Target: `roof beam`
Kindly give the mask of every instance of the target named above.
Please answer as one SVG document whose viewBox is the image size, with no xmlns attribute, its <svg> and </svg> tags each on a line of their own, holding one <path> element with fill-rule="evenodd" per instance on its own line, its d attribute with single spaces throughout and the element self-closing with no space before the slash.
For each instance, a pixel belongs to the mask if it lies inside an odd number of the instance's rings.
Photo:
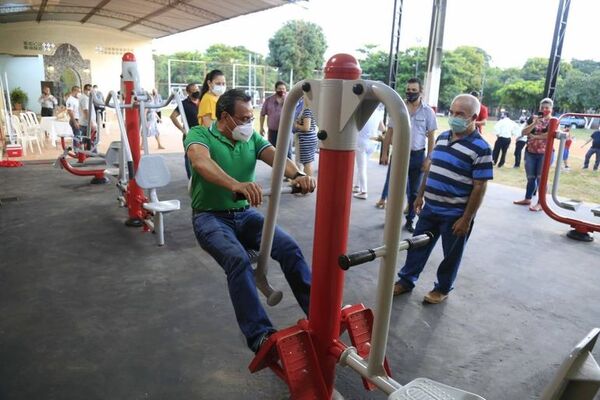
<svg viewBox="0 0 600 400">
<path fill-rule="evenodd" d="M 188 14 L 207 19 L 211 21 L 218 21 L 222 20 L 227 19 L 226 17 L 212 12 L 200 7 L 194 5 L 188 4 L 184 1 L 177 2 L 176 4 L 171 0 L 146 0 L 146 2 L 164 5 L 171 5 L 173 8 Z"/>
<path fill-rule="evenodd" d="M 36 19 L 37 22 L 40 23 L 46 7 L 47 5 L 48 0 L 43 0 L 38 11 Z"/>
<path fill-rule="evenodd" d="M 149 19 L 165 13 L 173 8 L 183 0 L 176 0 L 172 2 L 168 1 L 169 4 L 165 5 L 162 7 L 148 14 L 143 17 L 139 18 L 132 22 L 120 28 L 121 31 L 124 31 Z"/>
<path fill-rule="evenodd" d="M 83 24 L 85 23 L 101 9 L 112 0 L 103 0 L 91 10 L 80 22 Z"/>
</svg>

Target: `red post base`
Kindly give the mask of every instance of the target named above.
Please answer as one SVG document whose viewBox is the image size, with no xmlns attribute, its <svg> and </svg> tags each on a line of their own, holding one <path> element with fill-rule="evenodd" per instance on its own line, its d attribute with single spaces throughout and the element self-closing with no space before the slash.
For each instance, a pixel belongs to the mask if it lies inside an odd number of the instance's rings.
<svg viewBox="0 0 600 400">
<path fill-rule="evenodd" d="M 307 320 L 300 320 L 296 325 L 274 333 L 263 345 L 250 364 L 249 369 L 252 373 L 269 368 L 288 385 L 292 400 L 323 400 L 331 397 L 326 386 L 321 366 L 319 362 L 313 338 L 314 334 L 309 329 Z M 369 356 L 373 318 L 373 312 L 360 303 L 343 309 L 341 313 L 340 335 L 347 330 L 352 344 L 356 348 L 359 355 L 365 359 Z M 329 353 L 337 359 L 346 347 L 339 339 L 332 341 Z M 371 391 L 377 388 L 368 381 L 363 378 L 363 384 L 366 390 Z M 391 371 L 386 359 L 384 365 L 387 374 L 391 377 Z"/>
</svg>

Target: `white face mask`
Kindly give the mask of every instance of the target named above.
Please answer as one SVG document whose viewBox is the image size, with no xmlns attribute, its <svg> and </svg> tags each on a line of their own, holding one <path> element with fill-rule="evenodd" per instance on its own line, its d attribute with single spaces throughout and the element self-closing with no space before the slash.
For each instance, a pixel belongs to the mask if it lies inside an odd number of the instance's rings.
<svg viewBox="0 0 600 400">
<path fill-rule="evenodd" d="M 220 96 L 225 93 L 226 89 L 226 85 L 214 85 L 212 89 L 212 91 L 215 95 Z"/>
<path fill-rule="evenodd" d="M 241 125 L 237 125 L 232 131 L 232 138 L 237 141 L 248 142 L 252 136 L 254 131 L 252 121 L 248 121 L 247 123 Z"/>
</svg>

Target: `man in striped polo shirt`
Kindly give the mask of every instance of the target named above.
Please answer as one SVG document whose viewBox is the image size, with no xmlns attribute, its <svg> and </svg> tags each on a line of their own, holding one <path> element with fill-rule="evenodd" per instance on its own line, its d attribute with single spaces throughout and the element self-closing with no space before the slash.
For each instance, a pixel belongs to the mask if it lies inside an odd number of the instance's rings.
<svg viewBox="0 0 600 400">
<path fill-rule="evenodd" d="M 464 248 L 473 226 L 474 218 L 485 194 L 487 181 L 493 178 L 492 156 L 490 147 L 477 131 L 475 123 L 480 109 L 480 104 L 477 98 L 468 94 L 462 94 L 455 97 L 449 110 L 449 124 L 451 129 L 439 135 L 414 204 L 415 210 L 419 216 L 414 235 L 418 235 L 428 231 L 433 234 L 433 238 L 426 246 L 409 250 L 405 265 L 398 274 L 399 278 L 394 287 L 394 295 L 410 292 L 422 271 L 437 240 L 441 235 L 443 246 L 444 258 L 437 270 L 437 281 L 433 289 L 424 298 L 424 302 L 434 304 L 440 303 L 445 300 L 452 289 L 460 264 Z"/>
</svg>

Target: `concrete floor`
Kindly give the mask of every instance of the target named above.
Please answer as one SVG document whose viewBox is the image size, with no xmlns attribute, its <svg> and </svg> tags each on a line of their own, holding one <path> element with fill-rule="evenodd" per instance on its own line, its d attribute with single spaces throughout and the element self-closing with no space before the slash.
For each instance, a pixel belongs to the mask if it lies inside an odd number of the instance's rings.
<svg viewBox="0 0 600 400">
<path fill-rule="evenodd" d="M 153 235 L 122 226 L 127 212 L 117 206 L 114 185 L 90 186 L 87 178 L 75 177 L 44 163 L 14 169 L 0 168 L 0 254 L 0 399 L 88 399 L 288 399 L 286 386 L 268 370 L 253 375 L 246 369 L 253 355 L 243 344 L 227 294 L 225 277 L 218 265 L 198 247 L 192 232 L 182 154 L 167 155 L 174 181 L 158 195 L 163 199 L 180 198 L 183 210 L 166 216 L 166 247 L 157 248 Z M 466 251 L 455 289 L 445 304 L 424 307 L 422 297 L 433 285 L 437 263 L 441 260 L 441 248 L 436 249 L 414 292 L 394 300 L 388 355 L 395 380 L 404 383 L 418 377 L 428 377 L 481 395 L 490 400 L 537 399 L 566 354 L 592 328 L 600 325 L 600 236 L 592 243 L 576 243 L 564 237 L 567 227 L 510 202 L 523 196 L 523 190 L 491 184 Z M 386 170 L 372 162 L 369 166 L 371 197 L 366 201 L 353 199 L 350 250 L 381 244 L 384 213 L 374 207 Z M 283 196 L 279 223 L 297 238 L 307 257 L 311 259 L 315 195 L 302 198 Z M 344 303 L 374 305 L 377 262 L 347 272 Z M 294 324 L 302 315 L 279 271 L 272 267 L 271 281 L 285 292 L 282 304 L 268 310 L 275 324 L 282 328 Z M 348 399 L 384 399 L 382 392 L 366 393 L 356 373 L 339 368 L 336 388 Z M 259 181 L 267 182 L 269 168 L 259 167 Z"/>
</svg>

